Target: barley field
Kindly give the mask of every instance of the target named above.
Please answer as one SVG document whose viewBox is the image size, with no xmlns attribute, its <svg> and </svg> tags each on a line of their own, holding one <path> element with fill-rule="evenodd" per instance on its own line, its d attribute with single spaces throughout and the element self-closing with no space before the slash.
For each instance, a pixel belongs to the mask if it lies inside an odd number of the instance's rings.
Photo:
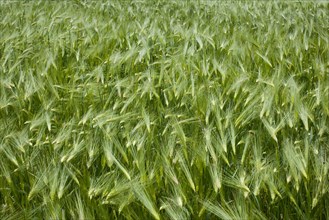
<svg viewBox="0 0 329 220">
<path fill-rule="evenodd" d="M 329 1 L 262 1 L 188 0 L 94 1 L 79 0 L 53 1 L 18 1 L 0 0 L 0 220 L 39 219 L 78 219 L 82 220 L 101 219 L 155 220 L 214 219 L 329 219 Z"/>
</svg>

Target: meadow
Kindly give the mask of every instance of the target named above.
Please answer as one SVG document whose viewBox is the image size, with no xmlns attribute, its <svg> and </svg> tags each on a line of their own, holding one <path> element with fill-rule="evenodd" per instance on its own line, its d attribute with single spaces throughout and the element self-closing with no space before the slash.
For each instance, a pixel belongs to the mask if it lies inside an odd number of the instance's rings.
<svg viewBox="0 0 329 220">
<path fill-rule="evenodd" d="M 14 1 L 0 0 L 0 220 L 35 219 L 154 219 L 158 220 L 211 219 L 329 219 L 329 3 L 324 1 L 188 1 L 184 0 L 100 1 L 69 0 L 65 1 Z"/>
</svg>

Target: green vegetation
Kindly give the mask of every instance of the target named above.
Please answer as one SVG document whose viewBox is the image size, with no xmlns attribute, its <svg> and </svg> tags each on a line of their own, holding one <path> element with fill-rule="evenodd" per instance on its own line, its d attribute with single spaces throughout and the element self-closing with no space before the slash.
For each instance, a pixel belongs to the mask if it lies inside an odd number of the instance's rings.
<svg viewBox="0 0 329 220">
<path fill-rule="evenodd" d="M 218 1 L 70 1 L 11 1 L 1 0 L 0 8 L 0 219 L 16 219 L 305 219 L 329 219 L 329 24 L 329 3 L 314 2 Z"/>
</svg>

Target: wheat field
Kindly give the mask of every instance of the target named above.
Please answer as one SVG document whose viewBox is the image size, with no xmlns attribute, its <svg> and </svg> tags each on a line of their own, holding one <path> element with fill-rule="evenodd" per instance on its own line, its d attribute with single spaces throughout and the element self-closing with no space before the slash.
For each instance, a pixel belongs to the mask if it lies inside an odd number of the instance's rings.
<svg viewBox="0 0 329 220">
<path fill-rule="evenodd" d="M 0 220 L 33 219 L 132 219 L 180 220 L 188 219 L 329 219 L 329 214 L 329 13 L 329 3 L 324 1 L 189 1 L 185 0 L 97 1 L 68 0 L 64 1 L 18 1 L 0 0 Z"/>
</svg>

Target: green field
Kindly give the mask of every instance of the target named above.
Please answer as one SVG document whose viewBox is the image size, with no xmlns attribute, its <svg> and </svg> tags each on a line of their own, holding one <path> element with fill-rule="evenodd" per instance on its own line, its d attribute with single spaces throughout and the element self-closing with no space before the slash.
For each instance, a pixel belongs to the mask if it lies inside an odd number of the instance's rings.
<svg viewBox="0 0 329 220">
<path fill-rule="evenodd" d="M 329 219 L 329 1 L 229 1 L 201 0 L 85 1 L 81 0 L 51 1 L 18 1 L 0 0 L 0 220 L 39 219 L 137 219 L 175 220 L 192 219 Z"/>
</svg>

